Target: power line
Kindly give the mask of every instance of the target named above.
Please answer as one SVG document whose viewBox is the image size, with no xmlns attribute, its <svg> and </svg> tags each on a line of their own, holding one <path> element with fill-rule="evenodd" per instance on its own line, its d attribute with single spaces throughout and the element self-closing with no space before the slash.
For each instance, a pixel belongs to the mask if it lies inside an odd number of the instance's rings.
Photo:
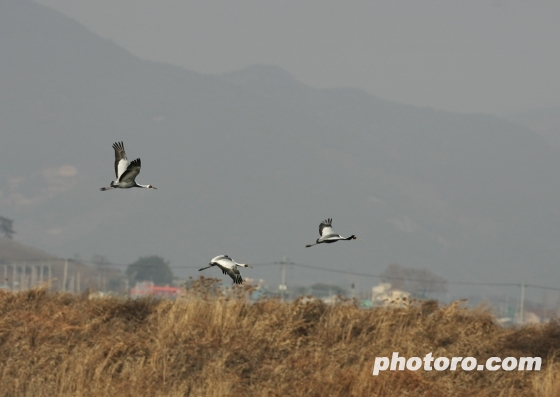
<svg viewBox="0 0 560 397">
<path fill-rule="evenodd" d="M 422 281 L 426 281 L 426 279 L 417 279 L 402 277 L 383 276 L 378 274 L 373 274 L 350 271 L 345 270 L 324 268 L 319 266 L 289 262 L 284 264 L 295 266 L 293 267 L 307 268 L 321 271 L 366 277 L 381 279 L 381 278 L 393 280 Z M 452 281 L 446 280 L 447 284 L 460 285 L 485 286 L 512 286 L 521 287 L 524 283 L 511 283 L 487 282 Z M 560 288 L 556 287 L 551 287 L 532 284 L 525 284 L 525 287 L 527 287 L 560 291 Z M 271 263 L 255 264 L 252 266 L 264 266 L 281 264 L 281 262 L 275 262 Z"/>
<path fill-rule="evenodd" d="M 417 279 L 402 277 L 394 277 L 377 274 L 358 272 L 346 270 L 325 268 L 320 266 L 284 261 L 280 262 L 256 263 L 250 264 L 255 267 L 268 266 L 288 265 L 301 268 L 305 268 L 319 271 L 373 278 L 380 279 L 415 281 L 428 281 L 425 279 Z M 525 288 L 531 288 L 547 290 L 560 291 L 560 287 L 552 287 L 533 284 L 515 283 L 491 282 L 459 281 L 445 280 L 446 283 L 454 285 L 477 286 L 512 287 L 520 287 L 524 284 Z M 86 260 L 68 258 L 69 263 L 91 264 L 102 267 L 112 268 L 126 268 L 131 264 L 123 264 L 107 262 L 108 263 L 98 263 Z M 13 261 L 0 261 L 0 264 L 10 265 L 10 263 L 21 262 L 29 263 L 38 262 L 62 262 L 66 259 L 51 259 L 47 260 L 37 259 L 33 259 Z M 172 269 L 198 269 L 200 266 L 184 265 L 168 266 Z"/>
</svg>

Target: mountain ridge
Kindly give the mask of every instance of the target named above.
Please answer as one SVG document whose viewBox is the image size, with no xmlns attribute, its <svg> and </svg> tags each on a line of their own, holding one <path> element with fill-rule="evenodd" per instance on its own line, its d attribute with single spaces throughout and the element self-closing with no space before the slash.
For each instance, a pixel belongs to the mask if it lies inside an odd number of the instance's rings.
<svg viewBox="0 0 560 397">
<path fill-rule="evenodd" d="M 387 102 L 354 88 L 323 89 L 306 86 L 275 66 L 259 65 L 222 75 L 206 75 L 155 62 L 141 60 L 55 12 L 25 0 L 0 2 L 1 21 L 8 21 L 0 35 L 0 99 L 0 129 L 4 131 L 1 145 L 0 210 L 15 220 L 22 241 L 63 257 L 102 255 L 117 263 L 130 263 L 144 255 L 159 254 L 175 265 L 197 265 L 222 252 L 246 262 L 272 262 L 286 255 L 299 262 L 379 274 L 392 261 L 408 267 L 425 267 L 448 278 L 503 279 L 504 274 L 514 279 L 542 283 L 553 277 L 551 267 L 560 257 L 554 242 L 559 236 L 560 217 L 555 205 L 560 196 L 555 176 L 560 166 L 556 150 L 530 129 L 486 114 L 460 114 Z M 123 140 L 129 159 L 141 157 L 143 167 L 137 181 L 159 187 L 154 193 L 137 190 L 98 192 L 113 176 L 111 143 Z M 319 221 L 332 216 L 337 233 L 357 235 L 363 240 L 306 250 L 303 245 L 315 240 Z M 31 10 L 41 17 L 36 30 L 9 28 L 23 25 Z M 329 274 L 303 273 L 293 276 L 295 280 L 331 281 Z M 276 270 L 262 268 L 253 274 L 273 280 Z M 531 271 L 526 263 L 535 263 L 540 272 Z M 49 33 L 50 25 L 56 25 L 56 34 Z M 187 269 L 179 275 L 191 275 Z"/>
</svg>

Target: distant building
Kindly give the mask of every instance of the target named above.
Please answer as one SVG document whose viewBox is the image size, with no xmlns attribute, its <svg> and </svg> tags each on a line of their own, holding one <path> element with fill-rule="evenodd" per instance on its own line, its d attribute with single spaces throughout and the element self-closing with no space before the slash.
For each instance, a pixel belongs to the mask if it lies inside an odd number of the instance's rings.
<svg viewBox="0 0 560 397">
<path fill-rule="evenodd" d="M 410 294 L 409 292 L 404 291 L 396 289 L 392 289 L 392 285 L 389 283 L 380 283 L 380 284 L 372 288 L 372 305 L 407 305 Z"/>
</svg>

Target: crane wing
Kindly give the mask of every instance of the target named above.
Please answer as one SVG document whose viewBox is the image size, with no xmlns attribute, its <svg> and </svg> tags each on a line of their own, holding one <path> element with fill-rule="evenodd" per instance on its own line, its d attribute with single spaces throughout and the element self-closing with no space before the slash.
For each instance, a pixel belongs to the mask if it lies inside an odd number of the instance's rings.
<svg viewBox="0 0 560 397">
<path fill-rule="evenodd" d="M 321 237 L 322 237 L 333 234 L 332 225 L 332 218 L 328 218 L 328 219 L 322 222 L 319 227 L 319 232 Z"/>
<path fill-rule="evenodd" d="M 124 148 L 123 141 L 119 142 L 115 142 L 112 146 L 115 152 L 115 169 L 116 179 L 119 180 L 121 175 L 126 171 L 129 165 Z"/>
<path fill-rule="evenodd" d="M 243 280 L 238 269 L 236 268 L 231 268 L 233 269 L 229 269 L 228 272 L 229 275 L 232 279 L 235 285 L 236 284 L 242 284 Z"/>
<path fill-rule="evenodd" d="M 133 160 L 128 166 L 125 171 L 121 174 L 118 180 L 119 182 L 128 181 L 133 182 L 138 174 L 139 174 L 141 167 L 141 162 L 140 158 Z"/>
<path fill-rule="evenodd" d="M 224 260 L 232 262 L 231 256 L 230 258 L 228 255 L 221 255 L 217 257 L 216 256 L 215 260 Z"/>
<path fill-rule="evenodd" d="M 211 263 L 215 264 L 221 268 L 224 272 L 225 275 L 225 271 L 234 267 L 235 267 L 234 262 L 228 256 L 224 255 L 221 255 L 216 257 L 211 260 Z"/>
<path fill-rule="evenodd" d="M 229 268 L 223 266 L 221 263 L 217 262 L 211 262 L 210 266 L 216 266 L 221 270 L 224 275 L 228 274 Z"/>
<path fill-rule="evenodd" d="M 215 263 L 219 265 L 224 265 L 227 267 L 231 266 L 233 263 L 232 259 L 227 255 L 219 255 L 213 258 L 212 257 L 211 263 Z"/>
</svg>

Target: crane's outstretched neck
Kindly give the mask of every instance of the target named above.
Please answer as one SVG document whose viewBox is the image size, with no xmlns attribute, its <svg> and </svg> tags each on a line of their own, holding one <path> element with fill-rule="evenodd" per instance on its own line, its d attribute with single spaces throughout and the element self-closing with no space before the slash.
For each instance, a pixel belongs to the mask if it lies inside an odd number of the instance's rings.
<svg viewBox="0 0 560 397">
<path fill-rule="evenodd" d="M 144 188 L 150 189 L 154 189 L 156 190 L 158 189 L 153 186 L 148 184 L 149 185 L 146 185 L 136 184 L 135 187 Z"/>
<path fill-rule="evenodd" d="M 238 266 L 244 267 L 251 268 L 253 267 L 247 264 L 237 263 L 237 267 Z"/>
</svg>

